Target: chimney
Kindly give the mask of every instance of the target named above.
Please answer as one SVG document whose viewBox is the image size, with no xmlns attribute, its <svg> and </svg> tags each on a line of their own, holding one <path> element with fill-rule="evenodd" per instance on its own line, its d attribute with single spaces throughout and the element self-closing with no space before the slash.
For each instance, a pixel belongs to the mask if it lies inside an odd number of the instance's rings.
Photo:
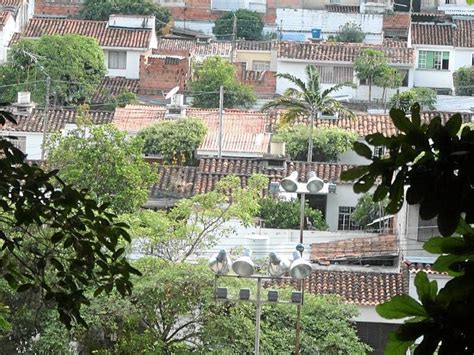
<svg viewBox="0 0 474 355">
<path fill-rule="evenodd" d="M 31 93 L 27 91 L 21 91 L 17 93 L 17 102 L 12 105 L 13 109 L 13 113 L 17 115 L 27 115 L 31 114 L 35 106 L 35 105 L 31 100 Z"/>
</svg>

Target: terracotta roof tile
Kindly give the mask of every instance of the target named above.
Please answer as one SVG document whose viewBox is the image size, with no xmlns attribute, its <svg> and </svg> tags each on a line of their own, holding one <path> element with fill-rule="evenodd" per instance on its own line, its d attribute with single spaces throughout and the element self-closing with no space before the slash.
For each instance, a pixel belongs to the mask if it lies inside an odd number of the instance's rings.
<svg viewBox="0 0 474 355">
<path fill-rule="evenodd" d="M 403 29 L 408 31 L 408 30 L 410 26 L 410 14 L 408 13 L 396 12 L 398 13 L 390 14 L 391 15 L 387 14 L 384 15 L 383 24 L 383 28 L 384 30 L 389 29 Z"/>
<path fill-rule="evenodd" d="M 182 39 L 159 38 L 158 37 L 157 47 L 154 51 L 158 53 L 164 51 L 191 51 L 196 45 L 196 40 Z"/>
<path fill-rule="evenodd" d="M 114 117 L 112 122 L 118 129 L 130 132 L 137 132 L 142 129 L 164 120 L 166 112 L 165 108 L 161 106 L 147 105 L 127 105 L 121 109 L 120 107 L 116 108 Z"/>
<path fill-rule="evenodd" d="M 401 273 L 364 272 L 323 270 L 314 270 L 310 276 L 304 280 L 304 285 L 305 291 L 315 294 L 332 294 L 339 295 L 347 303 L 358 305 L 373 306 L 377 305 L 386 301 L 397 295 L 404 294 L 408 294 L 408 278 L 405 274 Z M 266 283 L 265 284 L 266 288 L 273 285 L 291 285 L 296 287 L 298 281 L 288 280 L 280 280 Z"/>
<path fill-rule="evenodd" d="M 349 239 L 323 243 L 315 243 L 311 244 L 311 261 L 328 260 L 337 260 L 344 259 L 361 258 L 379 256 L 394 256 L 398 255 L 398 250 L 396 236 L 394 235 L 386 235 L 382 236 L 374 236 Z"/>
<path fill-rule="evenodd" d="M 12 14 L 8 11 L 0 11 L 0 31 L 4 27 L 8 19 L 8 18 L 12 17 Z"/>
<path fill-rule="evenodd" d="M 456 46 L 459 47 L 470 48 L 474 47 L 474 29 L 473 31 L 474 21 L 472 20 L 456 20 L 455 22 L 457 27 L 455 31 L 456 35 Z"/>
<path fill-rule="evenodd" d="M 270 140 L 270 135 L 266 129 L 266 123 L 267 121 L 266 114 L 256 111 L 234 110 L 225 110 L 223 121 L 223 151 L 228 152 L 253 153 L 263 154 L 268 152 Z M 190 109 L 186 112 L 188 116 L 201 118 L 208 127 L 208 132 L 203 142 L 198 150 L 205 151 L 218 151 L 219 121 L 219 116 L 217 110 Z"/>
<path fill-rule="evenodd" d="M 94 21 L 65 19 L 43 18 L 31 18 L 21 37 L 33 38 L 37 38 L 43 35 L 53 35 L 76 34 L 96 38 L 100 46 L 105 47 L 145 48 L 149 48 L 149 44 L 152 36 L 152 31 L 148 29 L 133 29 L 114 27 L 110 27 L 107 21 Z"/>
<path fill-rule="evenodd" d="M 177 166 L 158 166 L 158 181 L 151 187 L 150 198 L 154 199 L 165 198 L 187 198 L 192 196 L 193 192 L 194 182 L 196 177 L 197 167 Z"/>
<path fill-rule="evenodd" d="M 19 7 L 22 5 L 23 1 L 24 0 L 0 0 L 0 7 Z"/>
<path fill-rule="evenodd" d="M 239 41 L 237 44 L 237 50 L 246 51 L 271 51 L 272 49 L 276 49 L 277 45 L 277 41 Z"/>
<path fill-rule="evenodd" d="M 412 26 L 412 44 L 442 45 L 449 46 L 454 46 L 454 34 L 455 30 L 452 24 L 445 24 L 423 23 L 413 23 Z"/>
<path fill-rule="evenodd" d="M 385 38 L 383 41 L 383 46 L 387 47 L 406 48 L 407 48 L 408 44 L 407 41 L 403 40 L 398 40 Z"/>
<path fill-rule="evenodd" d="M 15 118 L 18 124 L 7 123 L 3 128 L 3 130 L 27 132 L 43 132 L 44 114 L 44 110 L 40 109 L 34 109 L 31 115 L 27 116 L 16 116 Z M 50 109 L 48 116 L 48 132 L 56 132 L 64 129 L 66 124 L 72 124 L 76 123 L 77 112 L 73 109 Z M 90 111 L 92 123 L 97 124 L 102 124 L 111 123 L 114 115 L 114 112 L 104 111 Z"/>
<path fill-rule="evenodd" d="M 329 5 L 325 5 L 325 10 L 329 12 L 344 13 L 359 13 L 360 11 L 360 6 L 343 5 L 337 4 L 333 4 Z"/>
<path fill-rule="evenodd" d="M 92 99 L 92 104 L 100 104 L 109 101 L 111 97 L 113 97 L 123 92 L 124 91 L 128 91 L 137 94 L 139 89 L 139 79 L 129 79 L 122 77 L 105 77 L 101 82 L 96 91 Z"/>
<path fill-rule="evenodd" d="M 352 63 L 360 54 L 361 49 L 369 48 L 383 51 L 391 64 L 412 64 L 414 61 L 414 53 L 412 48 L 383 47 L 383 46 L 372 45 L 353 43 L 312 43 L 284 42 L 279 43 L 278 57 L 284 59 L 292 59 L 312 61 L 320 61 L 343 62 Z"/>
</svg>

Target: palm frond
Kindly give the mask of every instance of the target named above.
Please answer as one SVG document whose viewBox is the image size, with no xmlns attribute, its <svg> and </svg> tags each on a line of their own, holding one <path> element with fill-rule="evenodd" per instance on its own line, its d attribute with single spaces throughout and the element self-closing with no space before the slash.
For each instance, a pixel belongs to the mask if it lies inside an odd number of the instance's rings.
<svg viewBox="0 0 474 355">
<path fill-rule="evenodd" d="M 308 90 L 306 91 L 312 92 L 318 95 L 320 91 L 320 76 L 319 72 L 314 65 L 307 65 L 305 69 L 306 74 L 307 78 L 307 86 Z"/>
<path fill-rule="evenodd" d="M 344 87 L 349 86 L 353 86 L 353 84 L 351 83 L 346 83 L 348 82 L 344 83 L 337 84 L 327 89 L 322 92 L 321 97 L 325 97 L 334 92 L 336 92 L 338 91 Z"/>
</svg>

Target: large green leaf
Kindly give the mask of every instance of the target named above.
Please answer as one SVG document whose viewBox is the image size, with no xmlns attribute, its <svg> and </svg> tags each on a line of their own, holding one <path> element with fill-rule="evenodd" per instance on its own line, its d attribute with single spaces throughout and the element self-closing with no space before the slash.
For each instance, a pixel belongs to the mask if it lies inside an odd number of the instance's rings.
<svg viewBox="0 0 474 355">
<path fill-rule="evenodd" d="M 405 113 L 404 111 L 397 109 L 391 109 L 390 112 L 390 117 L 391 117 L 394 124 L 399 130 L 405 133 L 409 132 L 413 127 L 413 124 L 406 118 Z"/>
<path fill-rule="evenodd" d="M 462 119 L 461 114 L 457 113 L 452 116 L 449 119 L 446 123 L 445 126 L 451 137 L 453 137 L 457 135 L 460 130 L 462 123 Z"/>
<path fill-rule="evenodd" d="M 425 272 L 419 271 L 416 276 L 414 283 L 416 288 L 418 297 L 425 306 L 428 301 L 433 301 L 432 297 L 431 286 L 430 282 Z"/>
<path fill-rule="evenodd" d="M 357 166 L 341 173 L 341 179 L 347 181 L 352 181 L 357 179 L 364 175 L 365 173 L 369 171 L 369 166 Z"/>
<path fill-rule="evenodd" d="M 406 353 L 408 349 L 414 342 L 414 340 L 410 341 L 403 341 L 398 339 L 395 332 L 391 332 L 388 337 L 389 339 L 386 345 L 384 350 L 385 354 L 396 355 L 406 355 Z"/>
<path fill-rule="evenodd" d="M 424 317 L 428 316 L 425 310 L 421 304 L 408 295 L 404 294 L 395 296 L 393 298 L 386 302 L 377 306 L 376 309 L 377 313 L 381 316 L 388 319 L 398 319 L 417 316 Z"/>
<path fill-rule="evenodd" d="M 359 142 L 354 142 L 353 147 L 354 151 L 359 155 L 368 159 L 371 159 L 372 155 L 372 151 L 366 144 Z"/>
</svg>

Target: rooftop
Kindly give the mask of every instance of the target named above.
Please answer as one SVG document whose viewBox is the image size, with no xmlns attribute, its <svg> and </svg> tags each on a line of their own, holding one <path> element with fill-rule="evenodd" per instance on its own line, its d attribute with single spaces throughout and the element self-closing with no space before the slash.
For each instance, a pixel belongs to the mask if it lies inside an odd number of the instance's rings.
<svg viewBox="0 0 474 355">
<path fill-rule="evenodd" d="M 2 30 L 5 25 L 10 17 L 12 17 L 12 14 L 8 11 L 0 11 L 0 30 Z"/>
<path fill-rule="evenodd" d="M 412 48 L 396 47 L 386 47 L 378 45 L 372 45 L 356 43 L 331 43 L 325 42 L 319 43 L 297 42 L 279 42 L 278 58 L 283 59 L 288 59 L 308 61 L 339 62 L 351 63 L 359 56 L 362 49 L 369 48 L 383 51 L 391 64 L 413 64 L 414 60 L 414 51 Z"/>
<path fill-rule="evenodd" d="M 464 20 L 458 19 L 453 22 L 434 23 L 436 22 L 418 23 L 412 23 L 412 44 L 429 45 L 450 46 L 466 48 L 474 48 L 474 32 L 473 28 L 474 24 L 474 20 Z"/>
<path fill-rule="evenodd" d="M 389 29 L 397 29 L 404 30 L 408 31 L 410 26 L 410 14 L 407 12 L 396 12 L 392 14 L 384 14 L 383 27 L 384 30 Z"/>
<path fill-rule="evenodd" d="M 137 29 L 118 27 L 109 27 L 108 21 L 93 21 L 69 19 L 41 18 L 31 18 L 21 36 L 28 38 L 38 38 L 44 35 L 53 35 L 76 34 L 96 38 L 100 46 L 105 47 L 140 48 L 149 48 L 150 41 L 152 37 L 152 31 L 149 29 Z"/>
<path fill-rule="evenodd" d="M 364 306 L 374 306 L 384 302 L 399 294 L 408 294 L 408 277 L 402 273 L 366 272 L 322 270 L 314 270 L 310 276 L 304 280 L 304 285 L 305 291 L 315 294 L 328 294 L 339 295 L 346 303 Z M 267 288 L 270 284 L 279 285 L 290 284 L 296 287 L 298 281 L 289 280 L 287 281 L 279 280 L 272 283 L 266 283 Z"/>
<path fill-rule="evenodd" d="M 130 132 L 137 132 L 154 124 L 164 120 L 166 112 L 166 108 L 154 105 L 127 105 L 122 108 L 120 107 L 116 108 L 114 117 L 112 122 L 118 129 Z"/>
<path fill-rule="evenodd" d="M 139 84 L 139 79 L 129 79 L 122 77 L 105 77 L 101 82 L 96 91 L 92 99 L 92 104 L 99 104 L 106 103 L 110 102 L 110 98 L 118 95 L 125 91 L 131 92 L 137 94 L 138 94 Z"/>
</svg>

